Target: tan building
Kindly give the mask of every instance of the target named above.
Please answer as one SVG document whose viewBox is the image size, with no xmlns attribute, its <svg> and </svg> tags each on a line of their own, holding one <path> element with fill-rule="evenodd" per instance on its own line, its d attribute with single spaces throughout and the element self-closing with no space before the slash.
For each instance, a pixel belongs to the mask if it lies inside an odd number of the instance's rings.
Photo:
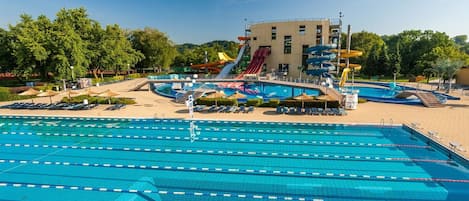
<svg viewBox="0 0 469 201">
<path fill-rule="evenodd" d="M 462 67 L 458 72 L 456 75 L 456 84 L 465 85 L 469 85 L 469 66 L 465 67 Z"/>
<path fill-rule="evenodd" d="M 271 49 L 271 53 L 266 59 L 263 72 L 266 73 L 270 73 L 274 72 L 278 75 L 283 75 L 295 78 L 299 77 L 300 73 L 299 67 L 307 65 L 306 61 L 308 54 L 304 51 L 309 47 L 319 44 L 325 44 L 334 43 L 338 40 L 339 26 L 337 25 L 331 25 L 331 21 L 328 19 L 321 19 L 313 20 L 308 20 L 284 21 L 258 23 L 250 25 L 247 31 L 251 39 L 250 42 L 250 54 L 252 58 L 256 49 L 263 47 L 268 47 Z"/>
</svg>

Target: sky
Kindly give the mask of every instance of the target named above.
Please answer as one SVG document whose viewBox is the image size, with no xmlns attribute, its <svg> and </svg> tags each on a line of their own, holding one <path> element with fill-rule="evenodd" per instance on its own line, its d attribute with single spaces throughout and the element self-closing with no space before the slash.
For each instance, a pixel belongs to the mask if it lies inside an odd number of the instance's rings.
<svg viewBox="0 0 469 201">
<path fill-rule="evenodd" d="M 368 31 L 381 35 L 397 34 L 405 30 L 416 29 L 444 32 L 451 37 L 458 35 L 469 35 L 469 26 L 467 22 L 469 18 L 469 0 L 0 0 L 0 28 L 8 29 L 9 24 L 14 25 L 18 22 L 20 14 L 29 14 L 35 18 L 42 14 L 54 19 L 57 12 L 62 8 L 74 8 L 83 7 L 87 9 L 90 18 L 98 21 L 103 26 L 110 24 L 119 24 L 122 28 L 131 29 L 142 29 L 146 27 L 151 27 L 167 34 L 172 41 L 177 44 L 188 43 L 200 44 L 214 40 L 229 40 L 236 41 L 237 36 L 244 35 L 244 27 L 248 24 L 266 21 L 327 18 L 338 19 L 339 12 L 343 13 L 343 25 L 352 25 L 352 32 Z"/>
</svg>

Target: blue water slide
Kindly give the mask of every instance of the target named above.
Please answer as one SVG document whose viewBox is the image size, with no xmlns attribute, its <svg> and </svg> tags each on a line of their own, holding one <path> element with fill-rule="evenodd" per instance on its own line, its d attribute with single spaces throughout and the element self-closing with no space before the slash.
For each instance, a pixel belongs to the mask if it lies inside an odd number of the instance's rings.
<svg viewBox="0 0 469 201">
<path fill-rule="evenodd" d="M 241 59 L 243 55 L 247 45 L 243 45 L 240 49 L 237 57 L 234 62 L 233 62 L 226 64 L 219 74 L 216 77 L 216 79 L 223 79 L 229 74 L 233 67 L 237 65 Z"/>
<path fill-rule="evenodd" d="M 337 47 L 336 44 L 327 44 L 325 45 L 318 45 L 311 47 L 307 48 L 306 51 L 307 53 L 316 54 L 321 53 L 328 50 L 333 49 L 335 49 Z"/>
<path fill-rule="evenodd" d="M 335 59 L 337 55 L 330 53 L 319 56 L 315 56 L 311 58 L 309 58 L 305 61 L 309 64 L 313 64 L 312 65 L 318 66 L 323 63 L 325 62 L 329 62 L 331 60 Z"/>
<path fill-rule="evenodd" d="M 304 72 L 308 75 L 317 76 L 322 76 L 323 74 L 328 72 L 329 70 L 325 68 L 321 68 L 319 69 L 313 69 L 307 70 Z"/>
</svg>

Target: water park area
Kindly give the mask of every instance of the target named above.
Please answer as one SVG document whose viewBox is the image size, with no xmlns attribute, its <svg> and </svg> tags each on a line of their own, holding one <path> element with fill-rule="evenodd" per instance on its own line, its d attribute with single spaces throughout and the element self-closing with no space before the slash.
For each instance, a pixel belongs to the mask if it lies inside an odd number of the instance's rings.
<svg viewBox="0 0 469 201">
<path fill-rule="evenodd" d="M 439 201 L 456 201 L 469 200 L 469 123 L 469 91 L 464 89 L 452 90 L 450 76 L 448 90 L 444 91 L 439 77 L 431 82 L 399 81 L 397 68 L 388 66 L 386 70 L 394 72 L 394 80 L 378 81 L 357 78 L 370 62 L 363 64 L 361 57 L 372 54 L 360 48 L 352 48 L 351 26 L 347 25 L 347 33 L 342 33 L 342 12 L 337 23 L 327 19 L 258 22 L 245 25 L 245 35 L 237 38 L 239 43 L 232 44 L 238 55 L 232 55 L 209 46 L 193 50 L 186 44 L 179 50 L 187 54 L 173 59 L 184 68 L 183 73 L 171 72 L 155 72 L 141 77 L 131 77 L 129 62 L 123 65 L 128 74 L 115 76 L 123 79 L 106 83 L 93 83 L 89 77 L 87 87 L 68 89 L 63 78 L 63 89 L 38 91 L 31 87 L 20 87 L 22 100 L 0 101 L 0 200 L 53 201 L 71 200 L 112 201 L 262 201 L 284 200 L 305 201 L 378 201 L 382 200 Z M 75 80 L 76 67 L 65 68 L 65 76 Z M 186 59 L 190 54 L 204 57 L 203 61 Z M 96 74 L 100 68 L 88 72 Z"/>
</svg>

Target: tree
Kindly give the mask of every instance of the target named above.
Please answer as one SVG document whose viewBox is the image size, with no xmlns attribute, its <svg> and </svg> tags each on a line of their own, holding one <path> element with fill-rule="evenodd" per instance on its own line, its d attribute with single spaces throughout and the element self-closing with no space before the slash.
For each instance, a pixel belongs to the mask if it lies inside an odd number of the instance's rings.
<svg viewBox="0 0 469 201">
<path fill-rule="evenodd" d="M 440 47 L 444 47 L 453 46 L 454 42 L 444 33 L 440 32 L 436 32 L 428 30 L 423 32 L 419 30 L 407 30 L 409 31 L 404 31 L 396 35 L 387 36 L 383 38 L 389 48 L 390 55 L 400 55 L 400 61 L 401 73 L 406 74 L 422 74 L 424 69 L 430 68 L 437 58 L 429 56 L 428 53 L 432 51 L 433 48 Z"/>
<path fill-rule="evenodd" d="M 163 33 L 155 29 L 149 28 L 148 27 L 142 30 L 136 30 L 131 33 L 130 38 L 131 43 L 133 48 L 139 51 L 144 54 L 144 59 L 136 64 L 137 68 L 143 69 L 148 68 L 156 69 L 157 68 L 164 69 L 168 69 L 170 65 L 173 61 L 177 53 L 172 41 Z"/>
<path fill-rule="evenodd" d="M 453 39 L 458 47 L 459 47 L 459 49 L 467 54 L 469 54 L 469 42 L 467 42 L 468 36 L 466 35 L 457 35 L 459 36 L 455 36 Z"/>
<path fill-rule="evenodd" d="M 11 41 L 11 34 L 7 31 L 3 29 L 0 28 L 0 73 L 3 72 L 11 72 L 11 71 L 16 64 L 16 61 L 14 56 L 12 56 L 12 49 L 10 41 Z"/>
<path fill-rule="evenodd" d="M 100 41 L 100 46 L 98 51 L 100 56 L 97 60 L 98 64 L 93 71 L 96 72 L 98 68 L 103 67 L 107 70 L 113 70 L 117 75 L 119 71 L 124 71 L 133 66 L 144 58 L 143 54 L 132 48 L 130 41 L 126 37 L 124 32 L 117 24 L 106 26 L 106 29 L 103 33 L 102 39 Z M 94 73 L 94 76 L 97 77 L 96 73 Z"/>
<path fill-rule="evenodd" d="M 385 44 L 382 38 L 376 34 L 364 31 L 362 31 L 357 33 L 353 33 L 351 37 L 352 38 L 351 43 L 351 49 L 356 50 L 362 51 L 363 55 L 359 57 L 354 58 L 350 58 L 352 63 L 357 63 L 362 65 L 364 70 L 368 67 L 368 63 L 370 63 L 369 59 L 368 58 L 370 54 L 374 54 L 373 51 L 379 51 Z M 375 62 L 371 62 L 376 66 L 374 66 L 370 68 L 375 68 L 379 66 L 379 65 L 373 63 Z M 346 46 L 342 46 L 342 50 L 346 48 Z M 372 72 L 375 70 L 370 70 L 372 71 L 365 71 L 368 72 Z M 343 38 L 346 39 L 346 37 Z M 367 74 L 370 75 L 372 74 Z"/>
<path fill-rule="evenodd" d="M 456 60 L 448 58 L 439 58 L 430 69 L 435 73 L 437 74 L 438 78 L 438 85 L 437 89 L 439 90 L 441 86 L 441 80 L 442 78 L 450 80 L 449 81 L 449 86 L 447 90 L 449 93 L 452 87 L 452 83 L 451 81 L 454 76 L 457 72 L 464 64 L 465 63 L 461 60 Z"/>
<path fill-rule="evenodd" d="M 12 74 L 16 75 L 16 79 L 29 78 L 35 74 L 39 73 L 42 79 L 46 79 L 46 72 L 45 68 L 50 52 L 48 49 L 48 42 L 49 32 L 51 28 L 51 22 L 43 15 L 39 16 L 37 21 L 34 21 L 31 16 L 24 14 L 20 16 L 20 22 L 15 26 L 10 25 L 11 39 L 11 55 L 15 57 L 16 65 L 10 69 Z"/>
</svg>

